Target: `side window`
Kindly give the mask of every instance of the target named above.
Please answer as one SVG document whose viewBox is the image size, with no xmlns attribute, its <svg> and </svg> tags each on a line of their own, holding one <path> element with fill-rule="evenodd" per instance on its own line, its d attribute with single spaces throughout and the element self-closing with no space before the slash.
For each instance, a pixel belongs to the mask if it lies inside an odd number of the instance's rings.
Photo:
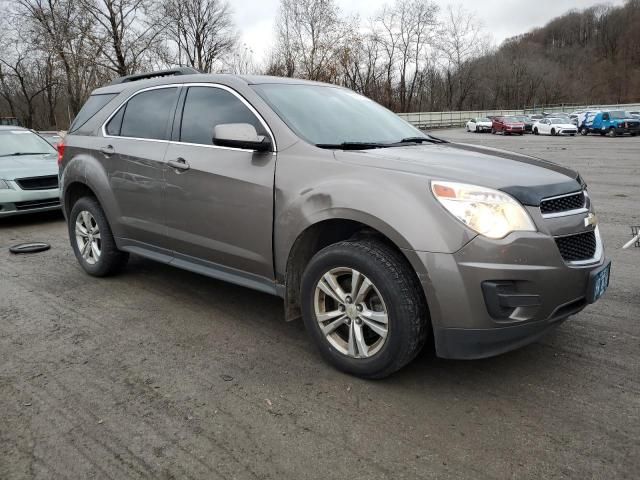
<svg viewBox="0 0 640 480">
<path fill-rule="evenodd" d="M 602 117 L 603 121 L 604 119 L 605 121 L 610 119 L 610 117 L 608 113 L 604 113 Z"/>
<path fill-rule="evenodd" d="M 107 135 L 120 136 L 122 122 L 126 106 L 122 106 L 116 114 L 109 122 L 106 127 L 106 131 Z"/>
<path fill-rule="evenodd" d="M 213 132 L 215 125 L 233 123 L 247 123 L 253 125 L 259 135 L 268 135 L 264 127 L 258 119 L 241 100 L 231 93 L 223 89 L 212 87 L 190 87 L 187 93 L 184 106 L 180 132 L 180 141 L 190 143 L 212 145 Z"/>
<path fill-rule="evenodd" d="M 167 133 L 169 120 L 172 114 L 177 94 L 177 87 L 157 89 L 140 93 L 131 98 L 123 109 L 120 131 L 120 136 L 151 139 L 168 139 Z M 112 130 L 116 131 L 118 126 L 117 119 L 119 112 L 108 125 L 115 121 Z"/>
</svg>

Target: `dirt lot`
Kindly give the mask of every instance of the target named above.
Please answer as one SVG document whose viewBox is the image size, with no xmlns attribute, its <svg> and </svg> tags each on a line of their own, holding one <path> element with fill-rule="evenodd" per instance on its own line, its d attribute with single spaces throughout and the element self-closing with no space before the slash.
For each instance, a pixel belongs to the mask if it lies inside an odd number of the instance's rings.
<svg viewBox="0 0 640 480">
<path fill-rule="evenodd" d="M 326 479 L 428 478 L 453 479 L 515 478 L 637 479 L 640 471 L 640 248 L 623 251 L 619 248 L 629 237 L 629 224 L 640 224 L 640 138 L 602 138 L 500 137 L 452 131 L 440 132 L 443 137 L 531 153 L 581 170 L 598 211 L 609 257 L 614 260 L 611 288 L 603 300 L 568 321 L 535 345 L 493 359 L 467 362 L 437 360 L 428 349 L 409 367 L 385 381 L 362 381 L 339 373 L 324 364 L 311 346 L 300 323 L 284 323 L 279 299 L 134 257 L 124 275 L 102 280 L 84 275 L 73 256 L 60 214 L 0 221 L 0 479 L 27 478 L 219 478 Z M 52 243 L 51 251 L 29 256 L 10 256 L 9 244 L 38 239 Z"/>
</svg>

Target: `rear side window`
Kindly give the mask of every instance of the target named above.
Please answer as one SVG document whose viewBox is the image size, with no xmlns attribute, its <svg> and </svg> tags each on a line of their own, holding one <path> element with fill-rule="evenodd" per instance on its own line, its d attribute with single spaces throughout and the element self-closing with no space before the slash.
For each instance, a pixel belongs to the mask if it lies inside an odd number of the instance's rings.
<svg viewBox="0 0 640 480">
<path fill-rule="evenodd" d="M 123 108 L 112 118 L 107 126 L 107 134 L 116 135 L 127 137 L 164 140 L 169 138 L 167 134 L 169 121 L 172 116 L 178 91 L 175 87 L 146 91 L 138 94 L 131 98 Z"/>
<path fill-rule="evenodd" d="M 108 103 L 118 95 L 116 94 L 100 94 L 90 96 L 79 112 L 76 116 L 69 129 L 69 133 L 78 129 L 84 125 Z"/>
<path fill-rule="evenodd" d="M 187 93 L 184 106 L 180 134 L 180 141 L 190 143 L 212 145 L 213 132 L 215 125 L 233 123 L 247 123 L 253 125 L 259 135 L 267 135 L 264 126 L 245 104 L 233 94 L 223 89 L 212 87 L 190 87 Z"/>
</svg>

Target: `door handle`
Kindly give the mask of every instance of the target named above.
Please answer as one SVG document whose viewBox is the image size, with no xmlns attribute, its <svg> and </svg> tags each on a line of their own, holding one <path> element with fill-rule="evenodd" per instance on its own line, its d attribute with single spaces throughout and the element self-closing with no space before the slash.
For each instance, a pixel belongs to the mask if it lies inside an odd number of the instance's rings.
<svg viewBox="0 0 640 480">
<path fill-rule="evenodd" d="M 115 152 L 115 150 L 113 146 L 112 145 L 108 145 L 108 146 L 100 148 L 100 151 L 106 156 L 110 156 L 114 154 Z"/>
<path fill-rule="evenodd" d="M 180 157 L 176 159 L 167 161 L 168 165 L 177 170 L 184 171 L 188 170 L 190 167 L 189 163 L 183 158 Z"/>
</svg>

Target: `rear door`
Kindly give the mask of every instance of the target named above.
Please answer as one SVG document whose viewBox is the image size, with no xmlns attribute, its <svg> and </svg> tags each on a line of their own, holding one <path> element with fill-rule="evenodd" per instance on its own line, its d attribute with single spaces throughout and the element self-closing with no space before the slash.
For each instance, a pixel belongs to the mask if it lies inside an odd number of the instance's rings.
<svg viewBox="0 0 640 480">
<path fill-rule="evenodd" d="M 185 165 L 180 170 L 167 163 L 165 174 L 166 183 L 165 208 L 168 233 L 174 250 L 175 262 L 186 261 L 200 263 L 206 267 L 216 268 L 223 267 L 273 280 L 272 237 L 275 168 L 276 164 L 276 152 L 257 152 L 252 150 L 217 146 L 212 143 L 214 127 L 219 124 L 248 123 L 254 126 L 259 134 L 269 136 L 275 146 L 274 139 L 266 124 L 240 95 L 225 86 L 195 85 L 187 87 L 181 98 L 172 139 L 166 154 L 166 162 L 180 162 Z"/>
<path fill-rule="evenodd" d="M 162 204 L 162 199 L 164 184 L 164 160 L 169 141 L 169 134 L 178 98 L 179 88 L 175 86 L 165 86 L 140 91 L 128 99 L 126 103 L 114 113 L 104 126 L 104 137 L 101 152 L 118 208 L 124 234 L 124 238 L 144 243 L 146 247 L 166 247 L 166 229 Z"/>
</svg>

